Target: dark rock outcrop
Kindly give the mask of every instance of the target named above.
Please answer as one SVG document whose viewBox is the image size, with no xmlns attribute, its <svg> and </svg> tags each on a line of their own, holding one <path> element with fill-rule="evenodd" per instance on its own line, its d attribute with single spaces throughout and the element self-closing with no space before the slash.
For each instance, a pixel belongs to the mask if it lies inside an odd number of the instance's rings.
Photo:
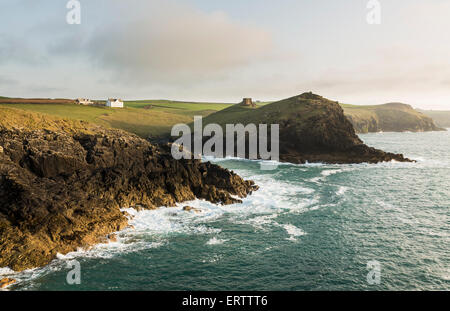
<svg viewBox="0 0 450 311">
<path fill-rule="evenodd" d="M 127 226 L 127 217 L 120 209 L 137 205 L 150 209 L 162 206 L 172 206 L 179 202 L 200 198 L 216 203 L 227 204 L 239 202 L 235 197 L 245 197 L 257 188 L 252 181 L 245 181 L 236 174 L 211 163 L 203 163 L 197 160 L 174 160 L 170 153 L 170 146 L 160 147 L 136 136 L 120 130 L 110 130 L 80 122 L 74 128 L 47 120 L 47 128 L 36 129 L 31 126 L 16 128 L 0 125 L 0 243 L 0 267 L 9 267 L 18 271 L 48 264 L 59 253 L 64 254 L 105 240 L 108 235 Z"/>
<path fill-rule="evenodd" d="M 0 280 L 0 288 L 2 289 L 6 288 L 11 285 L 16 283 L 17 281 L 14 279 L 8 278 L 4 278 Z"/>
<path fill-rule="evenodd" d="M 183 209 L 183 211 L 190 212 L 200 213 L 201 211 L 202 210 L 189 206 L 184 206 Z"/>
</svg>

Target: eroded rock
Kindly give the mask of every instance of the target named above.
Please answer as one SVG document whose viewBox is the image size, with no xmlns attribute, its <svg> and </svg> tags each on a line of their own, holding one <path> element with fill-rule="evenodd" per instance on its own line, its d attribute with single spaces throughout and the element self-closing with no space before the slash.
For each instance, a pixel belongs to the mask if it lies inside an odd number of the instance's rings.
<svg viewBox="0 0 450 311">
<path fill-rule="evenodd" d="M 197 160 L 174 160 L 170 153 L 170 146 L 160 147 L 136 136 L 119 130 L 109 130 L 95 126 L 82 131 L 52 124 L 52 130 L 2 127 L 0 121 L 0 143 L 3 147 L 0 159 L 0 267 L 9 267 L 17 271 L 46 265 L 59 253 L 63 254 L 104 241 L 109 234 L 127 228 L 129 218 L 119 209 L 136 206 L 151 209 L 161 206 L 174 206 L 178 202 L 202 198 L 214 203 L 227 204 L 239 202 L 235 197 L 243 198 L 258 188 L 252 181 L 246 181 L 232 172 L 210 163 L 203 163 Z"/>
<path fill-rule="evenodd" d="M 0 288 L 4 289 L 5 288 L 17 282 L 15 279 L 8 278 L 4 278 L 0 280 Z"/>
<path fill-rule="evenodd" d="M 183 209 L 183 211 L 192 212 L 199 213 L 203 212 L 200 209 L 189 206 L 184 206 Z"/>
</svg>

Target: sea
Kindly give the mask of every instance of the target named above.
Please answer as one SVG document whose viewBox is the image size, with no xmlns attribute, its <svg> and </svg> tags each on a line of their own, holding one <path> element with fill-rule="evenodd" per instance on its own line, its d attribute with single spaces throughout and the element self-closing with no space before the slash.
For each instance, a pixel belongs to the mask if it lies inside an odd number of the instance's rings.
<svg viewBox="0 0 450 311">
<path fill-rule="evenodd" d="M 254 180 L 261 188 L 238 204 L 222 206 L 199 200 L 181 203 L 177 207 L 140 211 L 128 209 L 133 227 L 117 233 L 118 241 L 59 256 L 46 267 L 15 273 L 7 268 L 0 269 L 0 278 L 11 277 L 19 281 L 6 290 L 254 290 L 320 291 L 365 290 L 387 291 L 396 290 L 450 290 L 450 132 L 429 132 L 425 133 L 373 133 L 359 136 L 368 145 L 392 152 L 401 153 L 417 162 L 343 165 L 313 164 L 298 165 L 281 163 L 273 170 L 261 170 L 261 162 L 233 158 L 223 159 L 207 159 L 233 171 L 245 178 Z M 181 209 L 186 205 L 198 208 L 201 212 L 186 212 Z"/>
</svg>

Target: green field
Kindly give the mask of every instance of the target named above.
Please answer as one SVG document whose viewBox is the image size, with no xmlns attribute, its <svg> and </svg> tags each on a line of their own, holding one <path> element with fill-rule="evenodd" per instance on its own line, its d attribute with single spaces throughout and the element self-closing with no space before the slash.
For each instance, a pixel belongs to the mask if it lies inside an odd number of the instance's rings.
<svg viewBox="0 0 450 311">
<path fill-rule="evenodd" d="M 137 108 L 149 108 L 150 106 L 156 109 L 161 110 L 168 112 L 186 113 L 188 114 L 192 112 L 203 112 L 214 111 L 222 110 L 234 104 L 232 103 L 222 103 L 200 102 L 184 102 L 180 101 L 160 100 L 140 100 L 138 101 L 126 101 L 125 104 L 126 107 Z"/>
<path fill-rule="evenodd" d="M 142 137 L 157 136 L 168 134 L 173 125 L 179 123 L 189 123 L 193 121 L 194 115 L 206 116 L 217 111 L 224 109 L 233 105 L 225 103 L 207 103 L 185 102 L 162 100 L 148 100 L 144 101 L 135 101 L 125 102 L 125 108 L 116 108 L 89 106 L 82 106 L 74 104 L 61 104 L 57 103 L 39 104 L 15 103 L 11 104 L 1 103 L 0 107 L 9 107 L 47 114 L 59 117 L 77 120 L 82 120 L 108 127 L 117 128 L 125 130 L 136 134 Z"/>
<path fill-rule="evenodd" d="M 311 125 L 304 122 L 314 116 L 319 116 L 324 110 L 324 105 L 317 103 L 321 100 L 327 101 L 321 97 L 318 101 L 308 100 L 309 92 L 298 96 L 293 97 L 272 103 L 266 103 L 258 104 L 257 107 L 251 107 L 240 105 L 234 105 L 204 118 L 203 122 L 203 126 L 213 123 L 221 125 L 223 127 L 227 124 L 262 124 L 279 124 L 285 120 L 294 119 L 299 128 Z"/>
<path fill-rule="evenodd" d="M 70 103 L 61 103 L 61 100 L 51 99 L 38 100 L 39 102 L 27 103 L 27 99 L 14 99 L 15 103 L 9 103 L 5 97 L 0 97 L 0 107 L 7 107 L 18 108 L 23 110 L 37 112 L 73 120 L 82 120 L 107 127 L 122 129 L 136 134 L 144 138 L 169 135 L 173 125 L 180 123 L 190 124 L 194 116 L 199 115 L 209 118 L 205 121 L 221 124 L 233 123 L 237 120 L 245 119 L 262 118 L 269 122 L 270 116 L 279 108 L 256 109 L 251 113 L 247 114 L 250 108 L 228 103 L 175 101 L 165 100 L 147 100 L 125 101 L 125 108 L 112 108 L 101 106 L 82 106 Z M 371 124 L 375 123 L 379 130 L 395 130 L 395 126 L 404 129 L 413 130 L 418 123 L 428 122 L 423 114 L 414 110 L 410 106 L 394 103 L 383 105 L 364 106 L 341 104 L 347 117 L 351 120 L 356 130 L 362 133 L 370 131 Z M 257 102 L 257 107 L 264 107 L 272 102 Z M 289 109 L 284 108 L 283 114 L 290 114 Z M 268 115 L 262 116 L 258 115 L 263 112 Z M 213 114 L 220 110 L 221 114 Z M 441 126 L 448 126 L 449 122 L 444 124 Z"/>
</svg>

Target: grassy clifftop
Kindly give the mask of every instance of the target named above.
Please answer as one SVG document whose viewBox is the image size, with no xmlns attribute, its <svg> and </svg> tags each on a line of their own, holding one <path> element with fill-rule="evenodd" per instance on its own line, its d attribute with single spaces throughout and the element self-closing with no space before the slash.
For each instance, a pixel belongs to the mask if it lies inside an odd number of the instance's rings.
<svg viewBox="0 0 450 311">
<path fill-rule="evenodd" d="M 389 103 L 383 105 L 363 106 L 342 104 L 346 116 L 354 126 L 355 130 L 359 133 L 378 132 L 382 131 L 387 132 L 400 132 L 409 131 L 414 132 L 435 131 L 444 130 L 437 126 L 431 118 L 418 111 L 414 110 L 410 105 L 399 103 Z"/>
<path fill-rule="evenodd" d="M 65 118 L 64 119 L 21 109 L 5 107 L 0 106 L 0 128 L 9 129 L 26 129 L 32 131 L 42 129 L 53 131 L 63 131 L 68 133 L 83 132 L 89 133 L 95 130 L 95 126 L 84 121 L 76 120 Z"/>
<path fill-rule="evenodd" d="M 194 115 L 200 115 L 204 116 L 228 107 L 233 104 L 184 102 L 163 100 L 155 100 L 135 101 L 125 102 L 125 108 L 113 108 L 98 106 L 88 106 L 76 105 L 73 100 L 43 99 L 0 99 L 0 107 L 7 108 L 14 108 L 26 111 L 42 113 L 52 116 L 68 119 L 85 121 L 106 127 L 113 128 L 122 129 L 140 136 L 146 138 L 150 135 L 152 136 L 167 135 L 174 124 L 181 123 L 188 123 L 192 121 Z"/>
</svg>

